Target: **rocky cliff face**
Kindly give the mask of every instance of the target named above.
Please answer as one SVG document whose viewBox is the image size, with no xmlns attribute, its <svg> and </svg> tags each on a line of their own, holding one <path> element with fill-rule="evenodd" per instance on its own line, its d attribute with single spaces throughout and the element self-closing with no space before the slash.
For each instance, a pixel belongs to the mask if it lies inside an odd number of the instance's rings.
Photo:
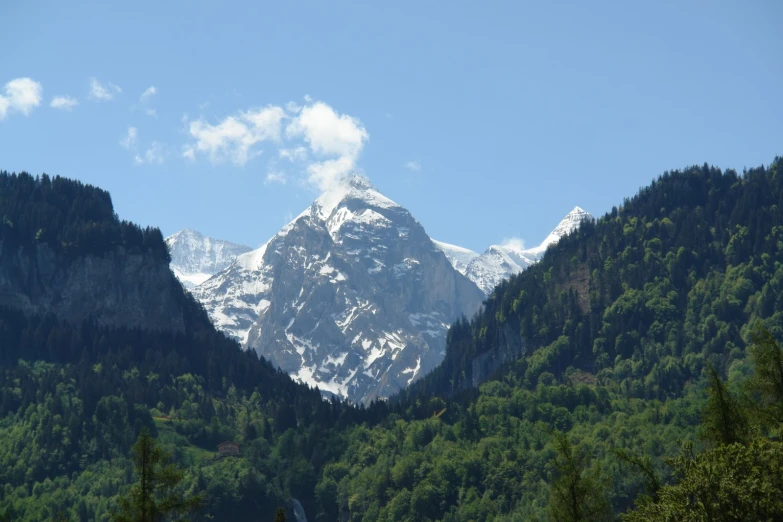
<svg viewBox="0 0 783 522">
<path fill-rule="evenodd" d="M 62 320 L 78 324 L 87 319 L 91 319 L 104 326 L 122 326 L 155 330 L 183 330 L 185 326 L 182 305 L 182 288 L 165 263 L 151 255 L 140 253 L 127 253 L 122 246 L 103 254 L 74 257 L 53 251 L 48 245 L 42 244 L 13 247 L 0 239 L 0 306 L 15 308 L 30 314 L 53 314 Z"/>
<path fill-rule="evenodd" d="M 185 288 L 191 289 L 207 280 L 211 276 L 228 267 L 239 255 L 251 251 L 250 247 L 212 238 L 190 229 L 185 229 L 170 236 L 165 240 L 170 252 L 172 260 L 170 266 L 175 275 L 182 283 Z"/>
<path fill-rule="evenodd" d="M 201 300 L 218 326 L 298 379 L 356 402 L 389 396 L 428 372 L 443 360 L 446 332 L 451 322 L 462 314 L 471 315 L 479 308 L 483 295 L 471 281 L 459 273 L 407 210 L 380 194 L 365 178 L 353 177 L 341 188 L 324 195 L 261 248 L 239 256 L 232 265 L 194 289 L 194 295 Z"/>
</svg>

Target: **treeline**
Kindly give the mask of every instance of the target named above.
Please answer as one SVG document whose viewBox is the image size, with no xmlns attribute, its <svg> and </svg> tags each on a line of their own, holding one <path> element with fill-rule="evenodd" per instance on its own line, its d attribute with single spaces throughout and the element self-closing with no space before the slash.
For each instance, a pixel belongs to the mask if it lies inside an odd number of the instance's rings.
<svg viewBox="0 0 783 522">
<path fill-rule="evenodd" d="M 90 254 L 99 255 L 118 247 L 124 247 L 127 253 L 147 252 L 169 263 L 170 258 L 160 229 L 150 227 L 144 228 L 127 221 L 120 221 L 114 211 L 109 193 L 93 186 L 58 176 L 52 177 L 45 174 L 34 177 L 27 173 L 13 174 L 0 170 L 0 241 L 19 246 L 27 246 L 42 242 L 57 251 L 77 256 Z"/>
</svg>

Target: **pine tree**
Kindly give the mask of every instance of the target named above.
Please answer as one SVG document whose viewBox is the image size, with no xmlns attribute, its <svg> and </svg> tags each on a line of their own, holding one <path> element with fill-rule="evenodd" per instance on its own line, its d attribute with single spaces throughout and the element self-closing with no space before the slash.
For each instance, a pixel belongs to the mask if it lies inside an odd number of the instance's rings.
<svg viewBox="0 0 783 522">
<path fill-rule="evenodd" d="M 556 448 L 558 453 L 554 460 L 554 465 L 557 475 L 551 486 L 550 493 L 549 509 L 551 519 L 556 522 L 586 522 L 611 520 L 611 508 L 602 491 L 602 486 L 596 476 L 588 472 L 589 459 L 586 451 L 582 448 L 574 447 L 563 434 L 557 434 L 555 441 Z"/>
<path fill-rule="evenodd" d="M 173 491 L 183 478 L 183 472 L 170 462 L 171 456 L 160 448 L 145 426 L 141 431 L 137 441 L 133 447 L 133 459 L 138 481 L 131 489 L 129 493 L 118 500 L 119 511 L 112 514 L 112 521 L 117 522 L 160 522 L 167 516 L 183 514 L 193 510 L 200 506 L 202 500 L 199 496 L 184 498 Z"/>
<path fill-rule="evenodd" d="M 783 423 L 783 350 L 768 330 L 760 329 L 755 332 L 752 337 L 753 344 L 750 349 L 751 358 L 754 364 L 754 373 L 748 383 L 748 388 L 751 394 L 755 399 L 756 411 L 763 422 L 774 427 L 777 424 Z"/>
<path fill-rule="evenodd" d="M 732 395 L 714 367 L 710 366 L 708 370 L 709 386 L 709 397 L 702 414 L 702 438 L 716 445 L 740 443 L 745 443 L 750 437 L 750 427 L 748 418 L 738 400 Z"/>
<path fill-rule="evenodd" d="M 274 522 L 286 522 L 286 518 L 284 509 L 282 507 L 278 507 L 276 511 Z"/>
</svg>

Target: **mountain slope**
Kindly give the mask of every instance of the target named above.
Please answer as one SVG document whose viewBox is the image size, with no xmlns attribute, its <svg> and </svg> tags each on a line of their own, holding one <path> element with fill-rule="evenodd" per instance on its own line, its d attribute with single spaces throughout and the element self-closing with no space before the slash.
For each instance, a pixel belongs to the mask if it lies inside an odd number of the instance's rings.
<svg viewBox="0 0 783 522">
<path fill-rule="evenodd" d="M 190 229 L 185 229 L 166 238 L 165 241 L 169 248 L 172 260 L 170 266 L 175 275 L 187 289 L 191 289 L 207 280 L 211 276 L 226 268 L 241 254 L 251 251 L 250 247 L 212 238 Z"/>
<path fill-rule="evenodd" d="M 343 186 L 323 195 L 261 248 L 238 257 L 235 263 L 194 289 L 194 295 L 205 305 L 216 325 L 300 380 L 356 402 L 391 395 L 435 367 L 443 358 L 447 325 L 463 314 L 470 315 L 478 309 L 483 296 L 473 283 L 456 271 L 407 210 L 382 195 L 364 177 L 352 176 Z"/>
</svg>

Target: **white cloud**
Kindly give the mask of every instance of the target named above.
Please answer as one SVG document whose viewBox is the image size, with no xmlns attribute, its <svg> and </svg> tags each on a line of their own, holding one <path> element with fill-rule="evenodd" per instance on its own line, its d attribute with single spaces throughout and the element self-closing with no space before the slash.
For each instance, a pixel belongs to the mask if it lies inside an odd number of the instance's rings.
<svg viewBox="0 0 783 522">
<path fill-rule="evenodd" d="M 297 161 L 304 161 L 307 157 L 307 149 L 302 146 L 299 146 L 291 148 L 283 148 L 279 150 L 279 156 L 292 162 Z"/>
<path fill-rule="evenodd" d="M 290 138 L 302 138 L 309 147 L 311 152 L 320 156 L 338 156 L 334 158 L 321 160 L 308 166 L 309 181 L 324 190 L 328 190 L 345 175 L 356 168 L 356 162 L 365 142 L 369 139 L 369 135 L 359 120 L 348 115 L 338 113 L 330 106 L 322 102 L 316 102 L 303 108 L 299 114 L 293 119 L 286 129 L 286 136 Z"/>
<path fill-rule="evenodd" d="M 415 172 L 419 172 L 421 169 L 421 165 L 419 161 L 417 160 L 411 160 L 413 161 L 408 161 L 405 165 L 406 168 L 410 170 Z"/>
<path fill-rule="evenodd" d="M 501 241 L 501 246 L 514 250 L 520 251 L 525 249 L 524 239 L 516 237 L 512 237 L 510 238 L 504 238 L 502 242 Z"/>
<path fill-rule="evenodd" d="M 127 128 L 127 132 L 124 137 L 120 139 L 119 144 L 124 148 L 130 150 L 135 149 L 138 142 L 138 135 L 137 128 L 131 126 Z"/>
<path fill-rule="evenodd" d="M 53 108 L 68 111 L 70 111 L 78 105 L 78 101 L 74 98 L 69 96 L 56 96 L 51 100 L 50 107 Z"/>
<path fill-rule="evenodd" d="M 245 165 L 248 160 L 260 154 L 260 150 L 253 148 L 259 143 L 265 141 L 280 142 L 282 121 L 285 117 L 285 112 L 282 108 L 275 106 L 269 106 L 264 108 L 243 112 L 236 116 L 229 116 L 219 123 L 214 125 L 207 123 L 202 119 L 190 122 L 189 133 L 197 141 L 182 154 L 189 158 L 195 158 L 195 152 L 207 154 L 212 163 L 218 163 L 227 160 L 239 166 Z"/>
<path fill-rule="evenodd" d="M 157 89 L 153 86 L 151 86 L 145 90 L 141 95 L 140 98 L 140 102 L 143 103 L 147 103 L 151 97 L 157 94 Z"/>
<path fill-rule="evenodd" d="M 145 109 L 145 114 L 151 117 L 157 117 L 157 114 L 156 109 L 147 109 L 146 111 Z"/>
<path fill-rule="evenodd" d="M 42 85 L 38 82 L 26 77 L 14 79 L 4 85 L 5 94 L 0 96 L 0 120 L 4 119 L 10 111 L 16 111 L 28 116 L 32 110 L 40 105 L 42 97 Z"/>
<path fill-rule="evenodd" d="M 192 140 L 182 147 L 182 157 L 193 162 L 202 154 L 215 164 L 227 161 L 243 167 L 248 161 L 262 153 L 261 143 L 269 143 L 275 147 L 279 158 L 287 160 L 303 171 L 306 182 L 323 190 L 331 189 L 347 174 L 357 169 L 357 161 L 370 135 L 359 120 L 346 114 L 340 114 L 327 104 L 306 96 L 307 105 L 300 106 L 290 101 L 285 107 L 273 106 L 241 112 L 223 119 L 213 124 L 201 118 L 189 122 L 185 117 L 186 129 Z M 291 175 L 284 174 L 276 167 L 274 159 L 270 159 L 269 169 L 264 183 L 287 183 Z"/>
<path fill-rule="evenodd" d="M 266 184 L 276 183 L 284 185 L 287 183 L 287 178 L 284 172 L 278 171 L 270 171 L 267 175 L 264 182 Z"/>
<path fill-rule="evenodd" d="M 165 158 L 163 145 L 158 142 L 152 142 L 149 147 L 145 150 L 144 154 L 135 154 L 134 161 L 138 164 L 162 164 Z"/>
<path fill-rule="evenodd" d="M 304 99 L 307 103 L 311 103 L 313 101 L 311 97 L 310 96 L 306 94 L 305 96 L 304 94 Z"/>
<path fill-rule="evenodd" d="M 108 101 L 113 99 L 115 94 L 122 93 L 122 89 L 118 86 L 110 83 L 106 86 L 102 84 L 94 77 L 90 79 L 90 89 L 89 98 L 98 101 Z"/>
<path fill-rule="evenodd" d="M 191 146 L 187 146 L 187 145 L 183 147 L 183 151 L 182 154 L 183 158 L 187 159 L 191 161 L 195 161 L 195 149 Z"/>
</svg>

